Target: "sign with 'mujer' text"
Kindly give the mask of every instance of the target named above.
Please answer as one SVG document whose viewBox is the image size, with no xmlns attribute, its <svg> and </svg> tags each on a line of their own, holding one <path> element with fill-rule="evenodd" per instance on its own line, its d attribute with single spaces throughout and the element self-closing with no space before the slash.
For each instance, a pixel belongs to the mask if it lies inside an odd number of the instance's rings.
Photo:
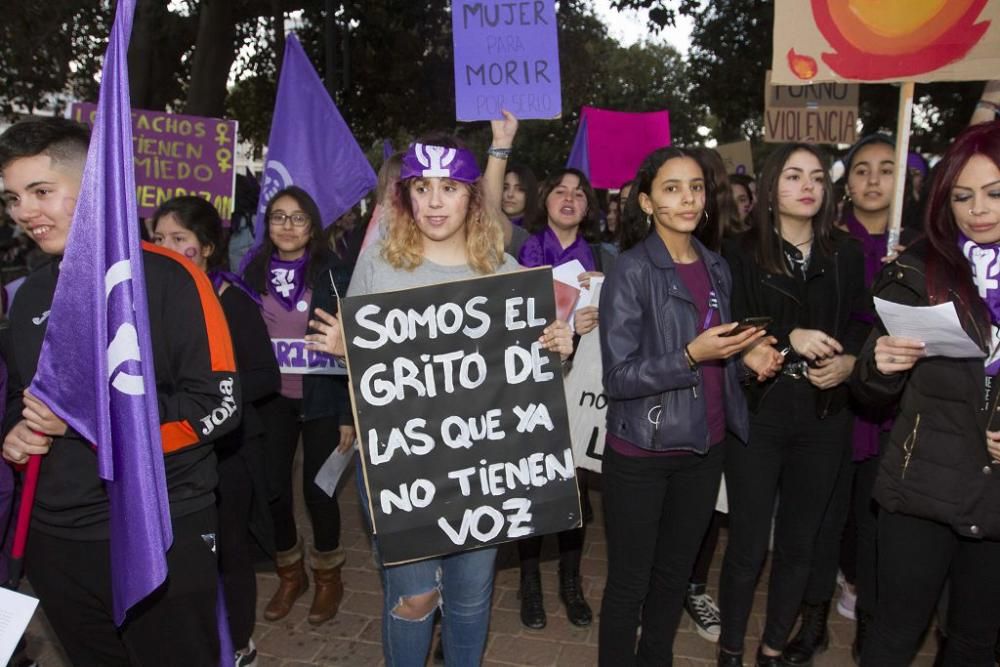
<svg viewBox="0 0 1000 667">
<path fill-rule="evenodd" d="M 212 203 L 224 221 L 228 221 L 233 213 L 235 174 L 234 164 L 237 138 L 237 121 L 136 109 L 132 109 L 133 152 L 135 168 L 136 197 L 140 217 L 150 217 L 161 203 L 175 196 L 198 196 Z M 73 103 L 70 118 L 93 127 L 97 106 L 90 103 Z"/>
<path fill-rule="evenodd" d="M 503 1 L 499 0 L 453 0 L 452 12 L 456 97 L 456 118 L 461 121 L 489 120 L 502 118 L 501 109 L 508 110 L 521 119 L 561 117 L 561 92 L 557 34 L 554 0 Z"/>
<path fill-rule="evenodd" d="M 581 516 L 559 356 L 542 348 L 538 338 L 555 313 L 551 271 L 544 268 L 406 290 L 343 299 L 341 303 L 353 399 L 369 505 L 381 557 L 386 564 L 401 563 L 580 526 Z"/>
</svg>

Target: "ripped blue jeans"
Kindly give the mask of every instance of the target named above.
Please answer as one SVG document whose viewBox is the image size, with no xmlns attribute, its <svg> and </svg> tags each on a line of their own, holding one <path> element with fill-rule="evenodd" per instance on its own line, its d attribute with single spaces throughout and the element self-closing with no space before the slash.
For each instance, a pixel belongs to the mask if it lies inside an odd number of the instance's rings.
<svg viewBox="0 0 1000 667">
<path fill-rule="evenodd" d="M 476 667 L 481 664 L 487 638 L 490 618 L 496 548 L 483 548 L 405 564 L 380 568 L 384 594 L 382 621 L 382 643 L 386 667 L 425 667 L 432 640 L 435 613 L 439 607 L 442 614 L 442 643 L 447 667 Z M 423 595 L 437 590 L 439 604 L 417 620 L 401 617 L 398 607 L 405 598 Z M 360 505 L 368 515 L 368 503 L 359 465 Z"/>
<path fill-rule="evenodd" d="M 481 664 L 488 633 L 494 575 L 495 548 L 484 548 L 382 569 L 384 600 L 382 623 L 383 650 L 387 667 L 425 666 L 432 638 L 434 609 L 420 620 L 401 619 L 396 609 L 402 599 L 438 589 L 442 616 L 442 642 L 447 666 L 474 667 Z"/>
</svg>

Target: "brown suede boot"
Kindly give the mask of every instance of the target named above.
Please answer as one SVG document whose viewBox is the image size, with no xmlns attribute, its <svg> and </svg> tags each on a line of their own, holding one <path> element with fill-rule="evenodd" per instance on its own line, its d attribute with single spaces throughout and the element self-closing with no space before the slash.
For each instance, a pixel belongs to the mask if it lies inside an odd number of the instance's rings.
<svg viewBox="0 0 1000 667">
<path fill-rule="evenodd" d="M 279 551 L 276 555 L 276 571 L 279 578 L 279 586 L 264 610 L 264 618 L 270 621 L 276 621 L 288 615 L 296 599 L 306 592 L 308 588 L 308 580 L 305 572 L 303 556 L 303 546 L 301 538 L 295 547 L 287 551 Z"/>
<path fill-rule="evenodd" d="M 307 621 L 313 625 L 319 625 L 335 617 L 342 599 L 344 590 L 341 575 L 341 570 L 345 560 L 345 555 L 342 549 L 338 548 L 332 551 L 320 552 L 310 548 L 310 562 L 314 576 L 315 588 L 314 596 Z"/>
</svg>

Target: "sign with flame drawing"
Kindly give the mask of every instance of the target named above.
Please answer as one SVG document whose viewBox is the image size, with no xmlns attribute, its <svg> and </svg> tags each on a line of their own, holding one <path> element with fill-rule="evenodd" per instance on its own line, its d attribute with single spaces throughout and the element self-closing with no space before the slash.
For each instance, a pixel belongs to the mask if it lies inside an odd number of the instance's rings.
<svg viewBox="0 0 1000 667">
<path fill-rule="evenodd" d="M 776 0 L 771 83 L 793 85 L 804 82 L 843 81 L 891 82 L 896 81 L 984 80 L 994 78 L 1000 70 L 1000 0 Z"/>
</svg>

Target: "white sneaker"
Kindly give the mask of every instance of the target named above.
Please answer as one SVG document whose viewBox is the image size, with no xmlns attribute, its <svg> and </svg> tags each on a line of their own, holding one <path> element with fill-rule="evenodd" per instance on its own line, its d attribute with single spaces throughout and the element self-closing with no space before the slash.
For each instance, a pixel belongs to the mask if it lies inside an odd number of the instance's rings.
<svg viewBox="0 0 1000 667">
<path fill-rule="evenodd" d="M 838 572 L 837 582 L 841 592 L 838 598 L 836 608 L 839 615 L 850 620 L 856 620 L 855 605 L 856 607 L 856 593 L 853 586 L 847 582 L 842 573 Z"/>
</svg>

